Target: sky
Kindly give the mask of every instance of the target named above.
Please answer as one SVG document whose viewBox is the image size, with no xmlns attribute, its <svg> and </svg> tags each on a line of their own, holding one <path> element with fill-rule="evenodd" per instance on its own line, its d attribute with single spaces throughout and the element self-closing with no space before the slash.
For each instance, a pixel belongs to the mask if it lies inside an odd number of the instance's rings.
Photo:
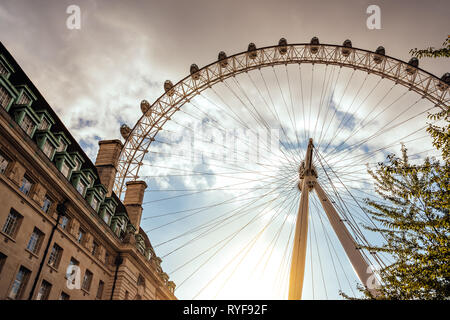
<svg viewBox="0 0 450 320">
<path fill-rule="evenodd" d="M 120 137 L 118 128 L 123 121 L 132 126 L 139 117 L 139 100 L 154 101 L 162 92 L 162 84 L 167 78 L 175 82 L 186 75 L 191 64 L 205 65 L 215 60 L 219 51 L 223 50 L 229 54 L 245 50 L 251 41 L 259 47 L 275 44 L 283 36 L 290 42 L 306 42 L 317 35 L 322 43 L 341 43 L 349 37 L 355 47 L 373 49 L 384 44 L 387 54 L 407 60 L 409 49 L 440 45 L 446 38 L 449 28 L 448 15 L 450 6 L 447 1 L 316 1 L 109 1 L 48 1 L 1 0 L 0 9 L 0 35 L 3 42 L 76 137 L 88 145 L 89 154 L 95 156 L 97 146 L 94 139 Z M 371 4 L 378 4 L 381 10 L 381 30 L 369 30 L 366 26 L 366 9 Z M 74 3 L 81 8 L 81 30 L 68 30 L 66 8 Z M 448 64 L 427 59 L 420 66 L 440 76 L 449 69 Z M 94 112 L 97 118 L 86 126 L 86 120 L 92 120 Z"/>
<path fill-rule="evenodd" d="M 121 1 L 5 0 L 0 0 L 0 39 L 12 54 L 93 161 L 98 149 L 98 139 L 120 139 L 119 126 L 125 123 L 132 127 L 141 116 L 140 101 L 144 98 L 151 103 L 163 93 L 163 82 L 168 79 L 175 83 L 188 74 L 190 65 L 194 63 L 201 67 L 216 60 L 218 52 L 223 50 L 229 55 L 246 50 L 248 43 L 253 42 L 259 47 L 276 44 L 282 36 L 290 43 L 304 43 L 316 35 L 321 43 L 340 44 L 346 39 L 351 39 L 354 47 L 372 50 L 383 44 L 388 55 L 409 61 L 411 48 L 439 47 L 450 33 L 450 2 L 434 0 L 428 1 L 281 1 L 215 1 Z M 151 182 L 151 189 L 183 187 L 202 188 L 236 183 L 235 179 L 217 182 L 213 177 L 207 178 L 184 177 L 183 181 L 174 182 L 167 178 Z M 440 77 L 450 69 L 448 60 L 421 59 L 420 67 Z M 206 203 L 207 197 L 199 199 L 193 198 L 188 204 L 180 201 L 144 209 L 144 217 L 159 212 L 178 210 L 193 202 Z M 368 5 L 379 5 L 381 12 L 381 29 L 368 30 L 366 23 Z M 67 29 L 66 22 L 69 16 L 66 10 L 69 5 L 78 5 L 81 11 L 80 29 Z M 168 231 L 148 233 L 152 244 L 162 242 L 167 234 L 178 235 L 182 227 L 174 227 Z M 163 266 L 171 269 L 188 259 L 190 250 L 164 262 Z M 148 166 L 146 174 L 163 175 L 175 172 Z M 330 108 L 340 108 L 340 103 L 352 106 L 351 97 L 338 102 L 333 96 Z M 236 297 L 239 285 L 230 286 L 225 297 Z M 191 298 L 198 289 L 180 291 L 180 298 Z M 193 170 L 197 164 L 180 162 L 175 166 Z M 216 262 L 216 268 L 231 255 L 232 249 Z M 359 116 L 355 111 L 349 125 L 350 130 Z M 188 275 L 189 271 L 175 279 L 178 285 Z M 248 293 L 256 297 L 261 288 L 256 287 Z M 189 122 L 179 114 L 176 119 L 185 124 Z M 347 116 L 341 108 L 336 118 Z M 213 276 L 215 268 L 211 266 L 206 273 Z M 334 94 L 337 98 L 343 89 L 338 87 Z M 207 103 L 198 99 L 198 104 L 207 108 Z M 176 157 L 159 161 L 172 163 Z M 181 130 L 179 126 L 172 124 L 171 130 Z M 380 129 L 380 124 L 374 123 L 373 130 Z M 412 130 L 412 126 L 405 126 L 405 132 Z M 145 201 L 155 200 L 149 194 Z M 206 218 L 198 218 L 198 223 L 203 223 Z M 148 230 L 156 225 L 146 224 Z M 387 113 L 386 122 L 393 114 Z M 196 170 L 207 170 L 203 165 Z M 354 91 L 359 90 L 355 81 Z M 168 150 L 161 147 L 156 151 Z M 266 160 L 272 163 L 276 158 Z M 214 297 L 213 293 L 204 297 Z"/>
</svg>

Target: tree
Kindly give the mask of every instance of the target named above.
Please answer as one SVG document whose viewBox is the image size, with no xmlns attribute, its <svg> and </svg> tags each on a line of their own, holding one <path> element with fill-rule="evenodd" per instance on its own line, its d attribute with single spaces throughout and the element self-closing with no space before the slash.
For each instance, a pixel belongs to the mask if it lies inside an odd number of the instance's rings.
<svg viewBox="0 0 450 320">
<path fill-rule="evenodd" d="M 430 47 L 426 49 L 421 49 L 419 50 L 416 48 L 410 50 L 410 54 L 418 58 L 429 57 L 435 58 L 442 57 L 450 57 L 450 37 L 448 37 L 444 42 L 442 45 L 443 47 L 439 49 L 435 49 L 434 47 Z"/>
<path fill-rule="evenodd" d="M 422 165 L 414 165 L 409 162 L 406 149 L 403 145 L 401 158 L 394 155 L 388 156 L 387 163 L 381 163 L 375 171 L 368 170 L 376 182 L 376 192 L 386 201 L 382 202 L 366 200 L 367 210 L 379 224 L 378 228 L 366 226 L 370 230 L 383 233 L 387 243 L 379 247 L 366 247 L 372 252 L 384 252 L 390 254 L 394 259 L 394 263 L 381 270 L 380 274 L 382 282 L 380 298 L 389 299 L 441 299 L 450 298 L 450 243 L 449 239 L 450 225 L 449 211 L 450 207 L 450 200 L 449 183 L 450 171 L 448 163 L 441 165 L 439 161 L 427 158 Z"/>
<path fill-rule="evenodd" d="M 384 201 L 365 200 L 366 210 L 377 223 L 379 227 L 365 226 L 366 229 L 383 234 L 386 242 L 383 246 L 362 247 L 372 252 L 378 253 L 383 252 L 394 258 L 394 262 L 379 271 L 381 285 L 377 299 L 450 299 L 450 190 L 450 145 L 450 112 L 448 108 L 435 114 L 428 114 L 428 119 L 443 122 L 442 127 L 430 123 L 426 131 L 432 136 L 433 146 L 442 154 L 442 162 L 428 156 L 422 164 L 413 164 L 409 161 L 406 147 L 402 144 L 401 157 L 391 154 L 384 163 L 379 163 L 375 170 L 367 170 L 375 182 L 375 190 Z M 450 42 L 448 38 L 444 43 L 445 48 L 437 50 L 430 48 L 423 50 L 412 49 L 411 53 L 418 57 L 449 57 Z M 365 288 L 359 287 L 367 298 L 373 298 Z M 352 299 L 343 293 L 340 294 L 347 298 Z"/>
</svg>

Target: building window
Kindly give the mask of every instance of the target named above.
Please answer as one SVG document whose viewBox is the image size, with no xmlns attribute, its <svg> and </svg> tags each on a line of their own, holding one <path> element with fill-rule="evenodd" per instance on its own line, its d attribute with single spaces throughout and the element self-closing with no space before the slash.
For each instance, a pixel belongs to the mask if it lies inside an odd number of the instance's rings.
<svg viewBox="0 0 450 320">
<path fill-rule="evenodd" d="M 98 243 L 97 244 L 94 240 L 92 247 L 92 251 L 91 252 L 93 256 L 96 256 L 98 251 L 99 246 Z"/>
<path fill-rule="evenodd" d="M 89 184 L 87 185 L 92 186 L 93 182 L 93 177 L 89 176 L 87 177 L 88 183 Z"/>
<path fill-rule="evenodd" d="M 78 185 L 77 183 L 77 188 L 76 188 L 79 193 L 83 196 L 84 196 L 84 193 L 86 189 L 86 185 L 83 182 L 79 181 Z"/>
<path fill-rule="evenodd" d="M 29 103 L 30 101 L 30 100 L 26 94 L 24 93 L 22 93 L 22 94 L 19 100 L 18 99 L 18 104 L 25 104 L 25 105 Z"/>
<path fill-rule="evenodd" d="M 126 290 L 124 300 L 128 300 L 129 296 L 129 292 L 127 291 Z"/>
<path fill-rule="evenodd" d="M 99 203 L 98 199 L 94 196 L 93 195 L 91 203 L 91 207 L 96 211 L 97 211 Z"/>
<path fill-rule="evenodd" d="M 14 281 L 8 297 L 12 299 L 20 299 L 22 295 L 27 283 L 31 272 L 27 269 L 25 267 L 21 266 L 18 272 Z"/>
<path fill-rule="evenodd" d="M 8 166 L 9 162 L 5 157 L 0 154 L 0 174 L 3 174 L 6 170 Z"/>
<path fill-rule="evenodd" d="M 109 265 L 110 261 L 110 254 L 107 252 L 105 252 L 105 264 L 108 265 Z"/>
<path fill-rule="evenodd" d="M 27 248 L 30 251 L 36 254 L 38 253 L 42 243 L 44 236 L 44 234 L 38 229 L 36 228 L 35 227 L 28 243 Z"/>
<path fill-rule="evenodd" d="M 0 61 L 0 75 L 5 75 L 6 77 L 9 73 L 8 71 L 2 63 Z"/>
<path fill-rule="evenodd" d="M 3 267 L 6 261 L 7 256 L 4 254 L 0 252 L 0 274 L 1 274 Z"/>
<path fill-rule="evenodd" d="M 84 240 L 86 233 L 83 229 L 80 228 L 78 232 L 77 241 L 77 242 L 81 244 L 85 241 Z"/>
<path fill-rule="evenodd" d="M 105 211 L 103 217 L 104 222 L 109 225 L 110 223 L 111 218 L 111 214 L 109 214 L 109 213 Z"/>
<path fill-rule="evenodd" d="M 3 232 L 11 237 L 15 237 L 20 226 L 20 224 L 23 218 L 24 217 L 17 212 L 12 209 L 11 209 L 10 213 L 9 213 L 4 226 L 2 230 Z"/>
<path fill-rule="evenodd" d="M 122 227 L 123 229 L 122 222 L 121 220 L 116 220 L 116 222 L 115 229 L 113 230 L 116 234 L 116 235 L 120 237 L 122 233 Z"/>
<path fill-rule="evenodd" d="M 82 285 L 82 289 L 89 291 L 90 289 L 93 276 L 92 272 L 91 272 L 88 270 L 86 270 L 83 280 Z"/>
<path fill-rule="evenodd" d="M 48 196 L 46 195 L 44 199 L 42 208 L 41 209 L 46 213 L 48 213 L 51 206 L 52 206 L 52 202 Z"/>
<path fill-rule="evenodd" d="M 58 152 L 62 152 L 66 150 L 67 144 L 62 141 L 61 142 L 60 140 L 59 145 L 57 149 Z"/>
<path fill-rule="evenodd" d="M 55 243 L 52 248 L 49 258 L 48 263 L 48 265 L 54 267 L 54 268 L 58 268 L 62 256 L 63 250 L 62 248 Z"/>
<path fill-rule="evenodd" d="M 53 155 L 55 149 L 51 143 L 50 143 L 47 138 L 46 141 L 44 143 L 42 150 L 45 155 L 49 158 L 51 158 Z"/>
<path fill-rule="evenodd" d="M 25 115 L 20 125 L 23 130 L 27 133 L 27 135 L 31 137 L 32 134 L 34 129 L 34 125 L 31 119 L 28 115 Z"/>
<path fill-rule="evenodd" d="M 60 170 L 63 175 L 67 178 L 68 178 L 70 173 L 70 169 L 68 165 L 64 162 L 63 162 L 61 166 L 61 170 Z"/>
<path fill-rule="evenodd" d="M 65 230 L 68 228 L 70 221 L 70 217 L 66 216 L 63 216 L 60 223 L 60 227 Z"/>
<path fill-rule="evenodd" d="M 20 192 L 21 191 L 26 195 L 28 195 L 31 189 L 33 184 L 32 183 L 28 177 L 24 176 L 22 180 L 22 184 L 20 188 Z"/>
<path fill-rule="evenodd" d="M 81 164 L 77 158 L 75 156 L 74 159 L 75 166 L 74 170 L 76 171 L 80 170 L 81 166 Z"/>
<path fill-rule="evenodd" d="M 50 125 L 50 123 L 44 118 L 43 118 L 40 123 L 38 127 L 38 130 L 42 130 L 44 131 L 48 129 Z"/>
<path fill-rule="evenodd" d="M 104 283 L 101 279 L 99 282 L 97 293 L 96 296 L 97 299 L 101 299 L 102 297 L 104 287 Z"/>
<path fill-rule="evenodd" d="M 60 300 L 70 300 L 70 296 L 66 293 L 65 292 L 61 292 L 59 299 Z"/>
<path fill-rule="evenodd" d="M 44 280 L 43 280 L 40 288 L 37 294 L 36 299 L 37 300 L 48 300 L 48 299 L 52 285 L 46 281 Z"/>
<path fill-rule="evenodd" d="M 11 101 L 12 97 L 7 91 L 7 90 L 2 87 L 0 87 L 0 104 L 3 108 L 7 108 L 9 105 Z"/>
</svg>

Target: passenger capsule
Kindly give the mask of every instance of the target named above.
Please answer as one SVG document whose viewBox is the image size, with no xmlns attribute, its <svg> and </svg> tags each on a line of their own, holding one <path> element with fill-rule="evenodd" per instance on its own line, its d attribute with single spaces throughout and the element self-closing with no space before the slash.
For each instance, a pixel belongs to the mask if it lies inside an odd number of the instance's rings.
<svg viewBox="0 0 450 320">
<path fill-rule="evenodd" d="M 376 50 L 375 53 L 381 55 L 385 55 L 385 48 L 383 46 L 379 46 Z"/>
<path fill-rule="evenodd" d="M 220 51 L 218 55 L 218 61 L 220 61 L 220 65 L 223 69 L 224 68 L 228 66 L 228 61 L 226 53 L 224 51 Z"/>
<path fill-rule="evenodd" d="M 199 68 L 196 64 L 192 64 L 190 68 L 190 73 L 191 75 L 194 80 L 198 80 L 200 77 Z"/>
<path fill-rule="evenodd" d="M 147 112 L 150 108 L 151 107 L 148 101 L 146 100 L 142 100 L 140 105 L 142 113 L 144 114 L 148 113 Z"/>
<path fill-rule="evenodd" d="M 374 62 L 378 64 L 382 62 L 384 58 L 385 52 L 385 48 L 383 46 L 379 46 L 376 50 L 373 58 Z"/>
<path fill-rule="evenodd" d="M 129 125 L 123 124 L 120 128 L 120 132 L 123 138 L 126 140 L 131 132 L 131 129 L 127 126 Z"/>
<path fill-rule="evenodd" d="M 170 96 L 173 95 L 174 92 L 172 88 L 173 88 L 173 85 L 171 81 L 170 80 L 166 80 L 164 83 L 164 89 L 166 93 Z"/>
<path fill-rule="evenodd" d="M 441 78 L 441 80 L 445 82 L 448 85 L 450 85 L 450 73 L 445 73 Z"/>
<path fill-rule="evenodd" d="M 406 66 L 405 70 L 408 74 L 413 75 L 417 70 L 419 63 L 419 62 L 418 58 L 414 57 L 410 59 L 407 66 Z"/>
<path fill-rule="evenodd" d="M 346 57 L 348 57 L 350 54 L 352 49 L 352 44 L 351 40 L 348 39 L 344 41 L 342 51 L 341 51 L 343 56 Z"/>
<path fill-rule="evenodd" d="M 278 50 L 281 55 L 283 55 L 287 53 L 287 40 L 284 38 L 282 38 L 279 40 L 278 47 L 279 45 Z"/>
<path fill-rule="evenodd" d="M 251 59 L 255 59 L 257 56 L 257 51 L 256 51 L 257 49 L 255 44 L 254 43 L 250 43 L 248 46 L 248 57 Z"/>
<path fill-rule="evenodd" d="M 319 39 L 317 37 L 313 37 L 310 42 L 310 51 L 312 54 L 316 54 L 318 52 L 319 48 Z"/>
<path fill-rule="evenodd" d="M 439 82 L 438 87 L 441 91 L 443 91 L 447 89 L 450 85 L 450 73 L 446 73 L 440 78 L 441 82 Z"/>
</svg>

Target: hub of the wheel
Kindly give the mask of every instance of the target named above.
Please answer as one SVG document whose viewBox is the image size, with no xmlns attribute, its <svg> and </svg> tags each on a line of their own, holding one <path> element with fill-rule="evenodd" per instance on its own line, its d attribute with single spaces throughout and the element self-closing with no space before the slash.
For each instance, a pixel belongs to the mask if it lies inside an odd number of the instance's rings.
<svg viewBox="0 0 450 320">
<path fill-rule="evenodd" d="M 303 187 L 305 178 L 308 177 L 312 177 L 316 178 L 318 177 L 317 172 L 312 162 L 313 148 L 314 150 L 313 139 L 311 138 L 310 137 L 309 141 L 305 159 L 306 160 L 302 161 L 299 167 L 299 176 L 300 182 L 299 180 L 298 187 L 300 191 L 301 191 Z M 313 182 L 309 178 L 307 182 L 307 183 L 309 191 L 311 190 L 313 186 Z"/>
</svg>

